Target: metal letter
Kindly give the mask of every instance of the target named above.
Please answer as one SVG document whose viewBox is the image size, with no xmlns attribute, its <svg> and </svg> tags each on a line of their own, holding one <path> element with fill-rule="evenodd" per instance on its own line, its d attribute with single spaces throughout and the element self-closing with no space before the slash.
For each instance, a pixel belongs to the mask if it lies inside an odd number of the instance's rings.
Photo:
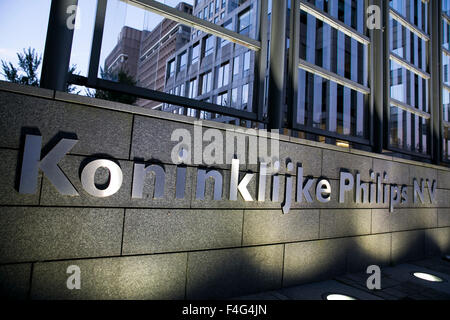
<svg viewBox="0 0 450 320">
<path fill-rule="evenodd" d="M 436 180 L 433 180 L 432 186 L 431 187 L 430 182 L 427 178 L 426 182 L 427 184 L 430 197 L 431 203 L 434 203 L 436 199 L 436 192 L 435 194 L 436 188 Z"/>
<path fill-rule="evenodd" d="M 265 200 L 266 183 L 267 177 L 267 164 L 265 163 L 261 163 L 260 166 L 260 170 L 258 188 L 258 201 L 260 202 L 264 202 Z"/>
<path fill-rule="evenodd" d="M 421 203 L 423 204 L 424 202 L 424 196 L 425 182 L 423 179 L 421 182 L 421 188 L 420 188 L 417 180 L 415 179 L 413 180 L 414 184 L 414 203 L 416 204 L 418 199 L 416 198 L 419 197 Z"/>
<path fill-rule="evenodd" d="M 355 192 L 356 203 L 361 203 L 361 192 L 362 194 L 362 199 L 363 197 L 362 203 L 368 203 L 369 199 L 368 188 L 368 184 L 366 183 L 361 183 L 361 175 L 358 173 L 356 176 L 356 194 Z"/>
<path fill-rule="evenodd" d="M 214 200 L 218 200 L 217 201 L 222 199 L 222 188 L 223 178 L 221 174 L 217 171 L 214 170 L 207 173 L 206 174 L 206 170 L 202 169 L 198 170 L 197 178 L 196 199 L 200 200 L 204 200 L 205 198 L 205 189 L 206 181 L 209 177 L 214 179 Z"/>
<path fill-rule="evenodd" d="M 404 204 L 408 202 L 408 196 L 407 187 L 405 186 L 403 186 L 401 190 L 401 196 L 402 198 L 401 203 Z"/>
<path fill-rule="evenodd" d="M 243 198 L 246 202 L 253 201 L 253 199 L 248 191 L 247 186 L 254 176 L 254 174 L 246 174 L 239 184 L 238 186 L 238 190 L 241 194 Z"/>
<path fill-rule="evenodd" d="M 283 209 L 283 213 L 285 214 L 289 213 L 291 205 L 292 191 L 292 180 L 294 179 L 290 175 L 286 177 L 285 199 L 285 202 L 282 208 Z M 292 172 L 294 168 L 292 161 L 287 164 L 287 170 L 288 172 Z"/>
<path fill-rule="evenodd" d="M 279 202 L 279 178 L 278 174 L 275 174 L 273 177 L 272 188 L 272 202 Z M 279 171 L 280 165 L 279 161 L 277 160 L 272 163 L 272 169 L 274 173 L 277 173 Z"/>
<path fill-rule="evenodd" d="M 117 164 L 112 161 L 104 159 L 99 160 L 95 160 L 91 162 L 83 168 L 81 175 L 81 181 L 82 185 L 86 192 L 96 197 L 109 197 L 118 192 L 121 187 L 123 180 L 123 174 L 121 168 Z M 103 190 L 98 189 L 95 184 L 95 174 L 97 170 L 102 167 L 109 169 L 109 180 L 108 187 Z"/>
<path fill-rule="evenodd" d="M 78 141 L 79 140 L 67 139 L 61 139 L 55 147 L 39 162 L 41 152 L 42 136 L 28 135 L 26 137 L 21 175 L 19 188 L 19 192 L 23 194 L 34 194 L 37 190 L 37 180 L 39 168 L 41 169 L 45 175 L 60 193 L 64 195 L 74 196 L 78 196 L 79 194 L 58 166 L 59 161 L 69 152 Z"/>
<path fill-rule="evenodd" d="M 314 179 L 308 179 L 308 180 L 303 188 L 303 169 L 302 167 L 298 167 L 297 176 L 298 183 L 297 184 L 297 202 L 301 203 L 302 201 L 303 203 L 303 197 L 306 197 L 305 198 L 308 203 L 312 203 L 313 199 L 311 195 L 310 190 L 312 188 L 314 181 Z"/>
<path fill-rule="evenodd" d="M 319 202 L 324 203 L 328 203 L 331 199 L 331 187 L 330 182 L 324 179 L 319 181 L 316 187 L 316 197 Z M 324 195 L 327 195 L 327 197 L 322 196 Z"/>
<path fill-rule="evenodd" d="M 239 159 L 232 159 L 232 165 L 230 181 L 230 201 L 237 201 L 237 192 L 240 192 L 245 201 L 254 201 L 248 191 L 247 186 L 250 181 L 253 178 L 254 174 L 246 174 L 238 185 L 239 173 Z"/>
<path fill-rule="evenodd" d="M 381 182 L 381 177 L 378 173 L 377 175 L 377 204 L 379 204 L 383 203 L 383 190 Z"/>
<path fill-rule="evenodd" d="M 165 184 L 165 171 L 161 166 L 157 165 L 151 165 L 147 167 L 143 164 L 135 164 L 134 169 L 133 183 L 132 192 L 132 199 L 143 199 L 143 194 L 144 184 L 146 175 L 151 171 L 154 172 L 155 176 L 154 194 L 153 198 L 164 198 Z"/>
<path fill-rule="evenodd" d="M 353 190 L 354 183 L 354 179 L 352 174 L 347 172 L 341 172 L 340 175 L 340 190 L 339 203 L 345 203 L 345 192 Z"/>
<path fill-rule="evenodd" d="M 390 212 L 392 213 L 394 210 L 394 205 L 399 204 L 401 200 L 401 195 L 399 187 L 397 185 L 393 185 L 391 186 L 390 195 Z"/>
<path fill-rule="evenodd" d="M 179 199 L 184 199 L 185 195 L 186 178 L 186 174 L 187 168 L 183 167 L 177 167 L 176 187 L 176 198 Z"/>
</svg>

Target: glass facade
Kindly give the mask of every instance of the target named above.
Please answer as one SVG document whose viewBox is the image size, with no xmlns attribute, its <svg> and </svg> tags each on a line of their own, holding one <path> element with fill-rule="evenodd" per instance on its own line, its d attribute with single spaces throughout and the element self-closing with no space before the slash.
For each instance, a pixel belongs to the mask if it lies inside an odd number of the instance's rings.
<svg viewBox="0 0 450 320">
<path fill-rule="evenodd" d="M 390 75 L 389 79 L 390 89 L 389 134 L 389 147 L 395 150 L 401 150 L 415 154 L 430 155 L 430 122 L 431 114 L 429 106 L 429 90 L 430 80 L 428 60 L 429 51 L 428 20 L 428 5 L 426 1 L 419 0 L 409 1 L 397 0 L 399 1 L 390 1 L 389 30 L 390 58 Z"/>
<path fill-rule="evenodd" d="M 449 67 L 450 63 L 450 15 L 450 0 L 442 0 L 442 81 L 443 85 L 442 94 L 442 121 L 443 127 L 442 150 L 443 159 L 450 162 L 450 71 Z"/>
<path fill-rule="evenodd" d="M 400 0 L 382 1 L 382 31 L 369 29 L 367 7 L 372 2 L 359 0 L 286 0 L 286 42 L 284 74 L 283 101 L 281 108 L 281 129 L 296 137 L 367 150 L 383 150 L 393 155 L 433 162 L 436 158 L 435 150 L 440 151 L 439 160 L 450 161 L 449 139 L 450 117 L 450 0 Z M 129 2 L 108 0 L 101 49 L 98 78 L 118 82 L 112 75 L 124 69 L 138 87 L 177 96 L 154 95 L 154 99 L 137 98 L 135 105 L 142 107 L 249 127 L 268 128 L 271 124 L 271 75 L 272 55 L 278 51 L 270 47 L 271 40 L 273 0 L 267 0 L 267 15 L 260 12 L 265 0 L 232 0 L 170 1 L 170 5 L 184 13 L 177 16 L 176 9 L 169 18 L 162 16 L 149 3 L 146 10 Z M 81 39 L 79 29 L 75 29 L 71 62 L 78 62 L 80 42 L 87 49 L 91 38 Z M 88 64 L 79 70 L 79 78 L 87 78 Z M 87 0 L 79 1 L 84 10 L 95 12 L 95 5 L 86 8 Z M 382 71 L 371 69 L 374 64 L 382 67 Z M 88 26 L 92 34 L 95 20 Z M 142 19 L 142 26 L 131 18 Z M 203 105 L 197 102 L 207 102 L 217 106 Z M 294 7 L 299 9 L 291 20 Z M 110 74 L 110 78 L 103 77 L 103 71 Z M 189 21 L 189 16 L 202 19 Z M 168 4 L 166 0 L 157 0 L 161 3 Z M 435 147 L 438 139 L 440 150 Z"/>
<path fill-rule="evenodd" d="M 342 135 L 349 135 L 362 138 L 367 138 L 368 119 L 367 98 L 365 95 L 335 82 L 328 80 L 309 72 L 299 69 L 299 85 L 297 122 L 302 125 L 335 133 Z"/>
<path fill-rule="evenodd" d="M 179 60 L 181 52 L 191 52 L 191 62 L 184 71 L 177 75 L 176 79 L 168 79 L 163 90 L 168 93 L 184 84 L 187 88 L 188 97 L 240 110 L 253 111 L 253 97 L 255 70 L 255 51 L 249 49 L 242 45 L 234 43 L 228 40 L 192 28 L 191 40 L 167 58 L 167 62 L 173 57 Z M 237 1 L 224 1 L 206 0 L 197 3 L 193 8 L 193 15 L 200 15 L 204 18 L 204 8 L 213 9 L 213 17 L 223 28 L 252 39 L 256 38 L 257 14 L 257 0 Z M 237 119 L 207 112 L 199 112 L 194 115 L 200 118 L 232 123 Z M 177 106 L 164 104 L 160 110 L 171 112 L 175 109 L 181 109 Z M 191 88 L 192 85 L 197 85 L 194 79 L 198 79 L 198 87 Z M 195 114 L 186 110 L 185 115 Z M 198 58 L 199 45 L 202 52 Z"/>
<path fill-rule="evenodd" d="M 296 110 L 296 123 L 304 131 L 326 136 L 349 138 L 356 138 L 360 141 L 369 140 L 369 116 L 368 51 L 369 41 L 364 35 L 364 13 L 365 9 L 363 1 L 308 1 L 309 4 L 302 4 L 300 15 L 300 33 L 298 83 L 298 92 Z"/>
<path fill-rule="evenodd" d="M 409 22 L 426 33 L 428 33 L 428 8 L 429 10 L 428 0 L 390 0 L 390 7 L 398 13 Z"/>
<path fill-rule="evenodd" d="M 326 13 L 337 20 L 345 24 L 349 27 L 360 33 L 364 33 L 365 23 L 364 15 L 365 9 L 365 5 L 364 1 L 358 0 L 307 0 L 308 4 L 309 3 L 322 12 Z"/>
<path fill-rule="evenodd" d="M 406 60 L 418 68 L 424 71 L 427 71 L 427 47 L 428 41 L 420 37 L 410 29 L 404 26 L 397 20 L 391 16 L 389 20 L 390 26 L 390 49 L 392 53 L 401 58 Z"/>
</svg>

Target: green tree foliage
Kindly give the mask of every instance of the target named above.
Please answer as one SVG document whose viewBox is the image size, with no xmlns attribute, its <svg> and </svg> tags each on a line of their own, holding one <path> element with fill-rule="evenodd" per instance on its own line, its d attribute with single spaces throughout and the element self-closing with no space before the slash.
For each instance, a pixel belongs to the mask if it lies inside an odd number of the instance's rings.
<svg viewBox="0 0 450 320">
<path fill-rule="evenodd" d="M 15 83 L 33 86 L 40 86 L 40 80 L 37 71 L 41 64 L 42 60 L 42 56 L 37 53 L 35 49 L 30 48 L 24 49 L 22 53 L 17 53 L 17 57 L 19 62 L 17 67 L 12 62 L 7 62 L 3 60 L 1 61 L 2 67 L 2 75 L 9 81 Z M 66 91 L 70 93 L 79 93 L 74 86 L 66 85 Z M 76 73 L 76 65 L 72 65 L 68 71 L 71 75 Z"/>
<path fill-rule="evenodd" d="M 37 75 L 37 71 L 40 65 L 42 60 L 42 56 L 36 53 L 35 49 L 27 48 L 29 50 L 23 49 L 23 53 L 17 53 L 19 63 L 17 67 L 10 62 L 1 61 L 2 63 L 3 74 L 6 78 L 10 82 L 34 86 L 39 86 L 39 79 Z"/>
<path fill-rule="evenodd" d="M 95 93 L 88 92 L 89 96 L 101 99 L 107 100 L 114 101 L 127 104 L 132 104 L 136 102 L 137 98 L 134 96 L 116 92 L 110 91 L 100 90 L 96 90 Z M 134 78 L 128 74 L 125 70 L 121 70 L 116 73 L 112 73 L 108 71 L 101 68 L 100 73 L 102 79 L 108 80 L 128 85 L 132 85 L 132 86 L 136 85 Z"/>
</svg>

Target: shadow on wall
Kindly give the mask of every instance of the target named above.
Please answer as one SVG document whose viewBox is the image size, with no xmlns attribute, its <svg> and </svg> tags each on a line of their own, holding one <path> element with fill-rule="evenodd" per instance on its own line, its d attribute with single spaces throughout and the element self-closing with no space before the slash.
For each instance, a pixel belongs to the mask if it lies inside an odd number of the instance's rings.
<svg viewBox="0 0 450 320">
<path fill-rule="evenodd" d="M 189 253 L 189 258 L 187 286 L 187 299 L 213 299 L 228 298 L 263 292 L 298 285 L 330 279 L 343 274 L 365 271 L 369 265 L 378 265 L 380 268 L 448 253 L 450 249 L 450 228 L 435 229 L 408 231 L 346 238 L 322 240 L 248 248 Z"/>
<path fill-rule="evenodd" d="M 241 295 L 281 288 L 283 245 L 272 245 L 270 246 L 222 250 L 203 252 L 197 252 L 189 253 L 186 298 L 189 299 L 214 299 L 229 298 Z"/>
</svg>

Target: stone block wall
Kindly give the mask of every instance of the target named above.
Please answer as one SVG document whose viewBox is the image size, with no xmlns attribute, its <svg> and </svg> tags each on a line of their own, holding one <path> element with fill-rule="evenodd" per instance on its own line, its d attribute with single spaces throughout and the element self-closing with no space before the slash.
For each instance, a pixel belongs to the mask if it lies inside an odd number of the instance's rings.
<svg viewBox="0 0 450 320">
<path fill-rule="evenodd" d="M 223 200 L 213 201 L 212 183 L 207 183 L 205 201 L 195 199 L 197 166 L 188 166 L 184 199 L 175 199 L 175 167 L 170 157 L 174 144 L 170 138 L 174 129 L 183 128 L 193 133 L 193 120 L 186 117 L 100 100 L 0 82 L 0 177 L 0 295 L 17 299 L 196 299 L 227 298 L 327 279 L 348 272 L 362 271 L 370 264 L 385 266 L 450 252 L 450 169 L 382 155 L 331 146 L 280 135 L 280 160 L 288 158 L 295 163 L 302 163 L 306 176 L 329 178 L 333 191 L 331 202 L 294 203 L 289 214 L 282 214 L 281 202 L 284 198 L 284 179 L 280 179 L 279 202 L 245 202 L 239 194 L 238 201 L 229 201 L 230 165 L 222 165 L 215 168 L 224 175 Z M 389 204 L 357 204 L 349 199 L 343 204 L 338 202 L 339 174 L 342 169 L 361 173 L 361 180 L 370 180 L 370 170 L 387 173 L 387 182 L 406 185 L 412 199 L 413 177 L 437 180 L 436 201 L 431 204 L 425 191 L 426 204 L 409 202 L 398 206 L 393 213 L 389 213 Z M 62 196 L 41 172 L 38 178 L 38 193 L 24 196 L 17 191 L 25 135 L 38 133 L 43 137 L 43 156 L 62 137 L 76 137 L 79 141 L 58 165 L 80 193 L 79 197 Z M 120 191 L 108 198 L 95 198 L 83 190 L 80 180 L 80 169 L 86 159 L 111 158 L 119 164 L 123 172 L 123 183 Z M 160 199 L 131 199 L 133 164 L 137 159 L 162 164 L 167 173 L 164 197 Z M 67 290 L 67 268 L 72 265 L 80 266 L 81 274 L 81 290 Z M 203 128 L 232 129 L 236 127 L 212 122 L 203 122 Z M 145 195 L 154 194 L 152 179 L 146 179 L 144 189 Z M 247 187 L 252 194 L 256 194 L 257 184 L 254 178 Z M 259 171 L 256 167 L 245 165 L 240 168 L 242 177 L 247 170 Z M 284 163 L 280 175 L 286 175 Z"/>
</svg>

